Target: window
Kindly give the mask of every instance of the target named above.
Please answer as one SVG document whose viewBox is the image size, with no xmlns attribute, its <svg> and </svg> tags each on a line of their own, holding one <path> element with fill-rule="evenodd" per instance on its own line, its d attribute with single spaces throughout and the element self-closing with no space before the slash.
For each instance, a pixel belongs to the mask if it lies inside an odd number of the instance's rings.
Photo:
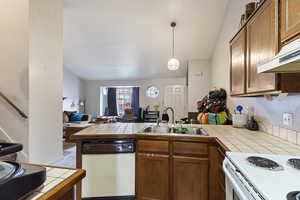
<svg viewBox="0 0 300 200">
<path fill-rule="evenodd" d="M 134 109 L 135 112 L 137 112 L 137 108 L 139 108 L 139 87 L 127 86 L 115 86 L 111 87 L 100 87 L 100 115 L 103 116 L 111 116 L 109 115 L 116 116 L 123 116 L 125 111 L 125 109 L 130 108 Z M 109 90 L 113 88 L 115 89 L 113 90 Z"/>
<path fill-rule="evenodd" d="M 150 86 L 149 88 L 148 86 L 146 93 L 147 97 L 152 98 L 153 98 L 153 99 L 158 97 L 159 96 L 159 92 L 158 88 L 154 86 Z"/>
<path fill-rule="evenodd" d="M 128 108 L 131 108 L 132 98 L 132 87 L 127 87 L 129 88 L 123 87 L 125 88 L 121 87 L 123 88 L 117 88 L 116 91 L 116 99 L 118 114 L 119 116 L 123 116 L 124 114 L 124 110 Z"/>
</svg>

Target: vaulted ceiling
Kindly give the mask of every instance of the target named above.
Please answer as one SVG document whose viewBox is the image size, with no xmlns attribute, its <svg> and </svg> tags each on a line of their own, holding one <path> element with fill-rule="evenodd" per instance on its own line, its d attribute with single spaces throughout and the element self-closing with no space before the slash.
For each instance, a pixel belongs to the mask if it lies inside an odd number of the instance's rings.
<svg viewBox="0 0 300 200">
<path fill-rule="evenodd" d="M 90 80 L 109 80 L 142 79 L 172 77 L 180 77 L 185 75 L 186 69 L 187 61 L 193 59 L 210 59 L 211 57 L 220 31 L 228 0 L 65 0 L 64 13 L 64 65 L 73 72 L 83 79 Z M 170 22 L 175 20 L 177 24 L 175 35 L 175 55 L 181 62 L 181 68 L 177 71 L 168 71 L 167 66 L 167 62 L 171 55 L 171 48 L 172 44 Z"/>
</svg>

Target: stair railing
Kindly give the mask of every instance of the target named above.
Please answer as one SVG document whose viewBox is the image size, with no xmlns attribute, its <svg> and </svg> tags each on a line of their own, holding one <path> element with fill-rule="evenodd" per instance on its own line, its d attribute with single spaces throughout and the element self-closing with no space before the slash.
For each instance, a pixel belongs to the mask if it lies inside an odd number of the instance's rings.
<svg viewBox="0 0 300 200">
<path fill-rule="evenodd" d="M 28 119 L 28 116 L 19 108 L 7 97 L 1 92 L 0 93 L 0 97 L 6 101 L 13 109 L 17 111 L 17 112 L 22 118 L 27 119 Z"/>
</svg>

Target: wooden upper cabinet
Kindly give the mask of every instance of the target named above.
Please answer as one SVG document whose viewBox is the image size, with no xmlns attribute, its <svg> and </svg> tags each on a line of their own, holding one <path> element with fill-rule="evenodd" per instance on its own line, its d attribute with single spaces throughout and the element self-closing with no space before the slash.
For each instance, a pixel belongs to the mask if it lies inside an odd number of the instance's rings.
<svg viewBox="0 0 300 200">
<path fill-rule="evenodd" d="M 231 95 L 238 95 L 245 94 L 246 84 L 246 31 L 244 27 L 235 37 L 231 42 L 230 45 L 230 56 L 231 61 L 230 78 L 231 82 L 230 87 L 230 91 Z"/>
<path fill-rule="evenodd" d="M 281 42 L 283 43 L 291 39 L 300 34 L 300 4 L 299 0 L 281 0 L 281 7 L 280 11 L 281 15 Z"/>
<path fill-rule="evenodd" d="M 300 37 L 300 4 L 299 0 L 265 0 L 262 4 L 253 14 L 250 18 L 230 42 L 230 50 L 231 66 L 230 75 L 231 79 L 230 86 L 230 91 L 231 95 L 242 96 L 258 96 L 266 94 L 293 93 L 300 93 L 300 73 L 283 73 L 279 74 L 271 73 L 266 73 L 258 74 L 257 71 L 258 66 L 265 63 L 276 56 L 279 50 L 280 38 L 281 34 L 281 45 Z M 279 24 L 279 15 L 280 17 L 280 27 Z"/>
<path fill-rule="evenodd" d="M 276 83 L 276 76 L 274 73 L 264 74 L 258 74 L 257 69 L 258 65 L 266 62 L 277 54 L 278 50 L 278 21 L 276 17 L 278 10 L 277 0 L 266 0 L 262 6 L 255 14 L 250 20 L 247 25 L 247 89 L 247 93 L 253 93 L 271 91 L 277 90 Z"/>
<path fill-rule="evenodd" d="M 169 162 L 169 155 L 154 154 L 144 153 L 137 153 L 137 173 L 136 177 L 137 183 L 137 200 L 169 200 L 169 167 L 170 169 Z"/>
<path fill-rule="evenodd" d="M 173 156 L 173 196 L 172 200 L 208 200 L 208 186 L 209 182 L 208 171 L 209 173 L 208 164 L 208 158 L 185 157 L 179 156 Z"/>
</svg>

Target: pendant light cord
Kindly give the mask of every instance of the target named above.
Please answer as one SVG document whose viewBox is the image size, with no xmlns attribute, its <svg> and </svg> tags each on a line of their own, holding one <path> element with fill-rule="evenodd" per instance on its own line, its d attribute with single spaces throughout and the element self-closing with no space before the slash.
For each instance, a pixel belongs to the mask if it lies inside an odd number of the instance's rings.
<svg viewBox="0 0 300 200">
<path fill-rule="evenodd" d="M 172 56 L 174 59 L 174 55 L 175 43 L 175 38 L 174 40 L 175 34 L 175 27 L 172 27 L 173 39 L 172 43 L 173 41 L 172 49 Z"/>
<path fill-rule="evenodd" d="M 180 64 L 179 60 L 175 58 L 175 32 L 176 22 L 171 22 L 172 34 L 172 58 L 169 59 L 168 64 L 168 69 L 172 71 L 173 71 L 177 70 L 180 66 Z"/>
</svg>

